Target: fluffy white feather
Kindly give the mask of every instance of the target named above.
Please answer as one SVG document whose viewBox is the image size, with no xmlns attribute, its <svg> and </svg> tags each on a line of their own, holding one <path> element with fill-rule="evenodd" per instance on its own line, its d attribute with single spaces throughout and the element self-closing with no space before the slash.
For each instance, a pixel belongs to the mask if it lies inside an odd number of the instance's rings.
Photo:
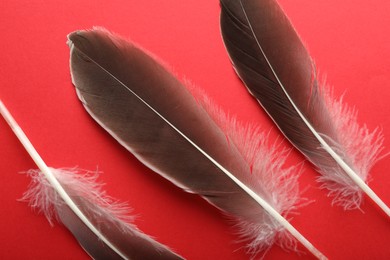
<svg viewBox="0 0 390 260">
<path fill-rule="evenodd" d="M 37 152 L 27 137 L 2 102 L 0 100 L 0 112 L 40 170 L 30 170 L 28 173 L 33 180 L 29 190 L 25 194 L 23 198 L 30 201 L 30 205 L 45 214 L 52 225 L 54 216 L 64 224 L 73 234 L 80 244 L 93 259 L 153 259 L 157 258 L 172 259 L 183 259 L 178 255 L 174 253 L 166 247 L 141 232 L 134 225 L 127 223 L 131 218 L 125 216 L 126 206 L 116 203 L 101 190 L 101 185 L 96 183 L 96 175 L 84 174 L 79 175 L 77 169 L 57 169 L 49 168 Z"/>
<path fill-rule="evenodd" d="M 135 218 L 128 213 L 132 211 L 126 203 L 119 203 L 106 194 L 102 188 L 103 184 L 97 182 L 98 172 L 94 172 L 81 169 L 76 168 L 49 168 L 55 177 L 68 192 L 71 197 L 75 196 L 80 197 L 87 201 L 91 205 L 95 205 L 99 207 L 89 207 L 94 211 L 99 210 L 99 212 L 94 212 L 106 216 L 113 220 L 119 226 L 124 230 L 128 229 L 137 228 L 131 223 Z M 48 221 L 53 225 L 55 220 L 60 220 L 56 208 L 64 205 L 64 201 L 39 169 L 31 169 L 25 173 L 32 179 L 28 189 L 23 195 L 22 200 L 27 202 L 33 209 L 45 215 Z"/>
<path fill-rule="evenodd" d="M 326 102 L 331 119 L 338 134 L 338 143 L 333 142 L 330 138 L 323 136 L 332 146 L 333 149 L 349 164 L 354 166 L 355 173 L 366 183 L 369 179 L 369 172 L 374 164 L 383 157 L 379 156 L 383 149 L 383 136 L 379 128 L 370 131 L 367 126 L 359 124 L 357 118 L 358 113 L 356 109 L 343 102 L 343 96 L 338 99 L 334 98 L 333 94 L 329 87 L 325 86 L 322 92 L 323 98 Z M 362 202 L 363 194 L 360 187 L 356 186 L 351 178 L 341 169 L 337 171 L 331 170 L 328 171 L 319 169 L 323 174 L 317 179 L 322 183 L 322 187 L 327 188 L 330 194 L 334 197 L 333 204 L 342 206 L 346 209 L 350 209 L 359 208 Z"/>
<path fill-rule="evenodd" d="M 269 135 L 254 124 L 244 124 L 240 122 L 234 117 L 227 114 L 219 107 L 199 88 L 187 80 L 186 85 L 199 103 L 208 113 L 225 133 L 229 142 L 237 148 L 250 166 L 251 172 L 248 181 L 256 192 L 265 191 L 271 205 L 286 218 L 291 214 L 295 213 L 296 209 L 303 205 L 304 199 L 300 197 L 298 179 L 300 175 L 300 171 L 299 166 L 291 167 L 285 167 L 285 161 L 290 150 L 282 147 L 280 143 L 276 142 L 273 143 L 269 142 Z M 277 221 L 270 217 L 261 224 L 250 223 L 244 220 L 238 220 L 235 226 L 237 232 L 241 238 L 240 241 L 247 242 L 246 248 L 250 254 L 255 255 L 261 251 L 265 252 L 269 249 L 271 245 L 276 244 L 282 248 L 288 250 L 296 250 L 297 243 L 291 234 Z"/>
</svg>

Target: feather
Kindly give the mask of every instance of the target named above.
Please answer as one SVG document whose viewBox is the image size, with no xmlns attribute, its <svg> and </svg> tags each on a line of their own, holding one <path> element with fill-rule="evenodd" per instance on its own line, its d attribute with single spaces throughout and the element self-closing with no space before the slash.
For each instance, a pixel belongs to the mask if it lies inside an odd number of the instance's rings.
<svg viewBox="0 0 390 260">
<path fill-rule="evenodd" d="M 151 55 L 129 42 L 99 27 L 92 30 L 72 32 L 68 37 L 71 54 L 70 62 L 72 78 L 77 93 L 85 108 L 94 119 L 120 143 L 145 165 L 186 191 L 199 195 L 237 221 L 237 227 L 242 239 L 248 241 L 248 251 L 254 254 L 269 247 L 279 237 L 284 237 L 278 244 L 294 247 L 294 241 L 287 234 L 287 230 L 319 258 L 324 256 L 316 249 L 282 217 L 295 206 L 297 201 L 296 182 L 292 169 L 281 170 L 284 158 L 276 158 L 276 152 L 272 150 L 267 155 L 264 147 L 254 147 L 263 145 L 265 141 L 258 142 L 247 139 L 239 149 L 236 142 L 240 138 L 252 137 L 242 129 L 241 137 L 232 138 L 228 133 L 224 133 L 216 122 L 205 110 L 213 111 L 218 114 L 217 109 L 206 100 L 196 100 L 182 83 L 177 80 L 174 76 Z M 242 150 L 258 148 L 263 160 L 243 154 Z M 224 117 L 221 113 L 217 120 L 222 123 Z M 233 120 L 225 125 L 234 124 Z"/>
<path fill-rule="evenodd" d="M 302 152 L 317 168 L 321 175 L 319 179 L 334 197 L 333 203 L 340 205 L 347 209 L 357 208 L 361 205 L 362 197 L 362 189 L 369 196 L 390 216 L 390 210 L 371 189 L 365 183 L 372 165 L 378 160 L 378 156 L 382 149 L 383 138 L 379 130 L 375 130 L 371 133 L 366 126 L 360 127 L 357 123 L 355 110 L 344 105 L 341 99 L 337 101 L 332 97 L 331 93 L 318 83 L 315 66 L 305 47 L 288 19 L 275 0 L 221 0 L 221 13 L 220 22 L 223 39 L 231 60 L 237 73 L 249 91 L 258 101 L 282 132 L 298 150 Z"/>
<path fill-rule="evenodd" d="M 137 229 L 135 225 L 128 223 L 132 218 L 127 215 L 126 205 L 116 203 L 101 190 L 101 185 L 96 183 L 97 175 L 93 175 L 76 169 L 57 169 L 49 168 L 44 162 L 2 102 L 0 100 L 0 112 L 13 130 L 16 135 L 40 169 L 27 171 L 32 178 L 29 190 L 24 195 L 23 199 L 28 200 L 31 206 L 44 213 L 52 225 L 54 217 L 62 222 L 72 233 L 87 253 L 94 259 L 183 259 L 165 246 L 157 242 Z"/>
</svg>

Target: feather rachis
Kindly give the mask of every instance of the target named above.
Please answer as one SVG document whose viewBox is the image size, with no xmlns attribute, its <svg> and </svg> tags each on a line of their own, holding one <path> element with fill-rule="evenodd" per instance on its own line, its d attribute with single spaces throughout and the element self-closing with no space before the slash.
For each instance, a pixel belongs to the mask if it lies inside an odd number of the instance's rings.
<svg viewBox="0 0 390 260">
<path fill-rule="evenodd" d="M 318 180 L 326 181 L 322 187 L 329 187 L 331 195 L 336 195 L 334 203 L 339 204 L 349 209 L 359 207 L 362 189 L 385 211 L 390 215 L 390 210 L 364 182 L 366 173 L 372 165 L 366 163 L 375 161 L 382 142 L 381 134 L 367 134 L 373 138 L 370 149 L 363 148 L 374 153 L 363 160 L 363 164 L 354 160 L 354 155 L 347 143 L 369 144 L 363 134 L 356 134 L 365 130 L 357 131 L 357 124 L 349 120 L 349 124 L 336 123 L 344 118 L 335 118 L 333 110 L 344 109 L 330 105 L 336 102 L 330 100 L 326 90 L 318 83 L 315 65 L 291 23 L 276 1 L 272 0 L 255 1 L 249 0 L 232 1 L 228 0 L 222 0 L 221 25 L 224 42 L 236 71 L 248 89 L 294 146 L 304 154 L 319 170 L 322 175 Z M 344 125 L 342 130 L 352 132 L 349 138 L 358 138 L 362 141 L 353 140 L 346 141 L 343 134 L 339 134 L 341 124 Z M 360 168 L 364 163 L 365 169 Z M 350 115 L 350 119 L 357 119 Z M 362 180 L 359 175 L 363 176 Z"/>
<path fill-rule="evenodd" d="M 105 39 L 116 36 L 97 29 L 90 31 L 75 32 L 69 36 L 69 41 L 81 48 L 83 53 L 77 53 L 77 48 L 72 48 L 71 57 L 71 67 L 74 83 L 89 113 L 116 138 L 146 165 L 150 166 L 160 174 L 188 192 L 196 193 L 229 215 L 255 225 L 269 218 L 266 211 L 303 243 L 319 258 L 324 257 L 269 204 L 246 181 L 250 175 L 250 167 L 235 145 L 233 145 L 220 128 L 179 81 L 164 67 L 132 44 L 128 44 L 122 39 L 118 39 L 121 44 L 121 54 L 110 49 L 111 40 Z M 77 44 L 78 34 L 82 34 L 83 38 L 89 38 L 89 43 Z M 87 54 L 88 59 L 78 58 L 78 56 Z M 93 45 L 89 48 L 85 48 L 88 44 Z"/>
<path fill-rule="evenodd" d="M 25 193 L 24 198 L 30 200 L 30 205 L 44 213 L 52 225 L 53 218 L 57 218 L 70 230 L 88 254 L 95 259 L 140 259 L 160 257 L 171 259 L 182 259 L 179 255 L 175 254 L 166 247 L 137 230 L 135 226 L 127 223 L 129 219 L 124 217 L 124 206 L 115 203 L 111 206 L 112 200 L 101 191 L 99 184 L 95 183 L 97 176 L 76 175 L 77 169 L 57 169 L 49 168 L 37 152 L 27 137 L 2 102 L 0 100 L 0 112 L 40 170 L 32 170 L 28 172 L 33 179 L 30 189 Z"/>
<path fill-rule="evenodd" d="M 134 259 L 141 259 L 160 256 L 175 259 L 180 259 L 180 257 L 171 252 L 167 247 L 155 241 L 150 237 L 144 234 L 133 224 L 134 217 L 129 214 L 130 210 L 127 204 L 117 202 L 107 195 L 102 189 L 102 184 L 96 183 L 98 174 L 74 168 L 70 169 L 56 169 L 50 168 L 51 171 L 65 189 L 67 193 L 74 201 L 90 221 L 101 232 L 101 236 L 94 242 L 82 242 L 80 243 L 91 256 L 96 259 L 111 258 Z M 27 173 L 32 179 L 29 189 L 24 195 L 22 199 L 29 202 L 30 206 L 44 214 L 51 224 L 56 220 L 63 223 L 77 237 L 83 237 L 88 240 L 86 231 L 80 226 L 76 227 L 74 222 L 73 213 L 58 193 L 51 184 L 39 170 L 29 170 Z M 115 247 L 117 251 L 118 255 L 113 254 L 109 251 L 102 253 L 107 245 L 107 241 L 111 242 L 110 247 Z M 99 243 L 99 249 L 93 249 L 93 243 Z M 107 233 L 113 233 L 107 237 Z"/>
</svg>

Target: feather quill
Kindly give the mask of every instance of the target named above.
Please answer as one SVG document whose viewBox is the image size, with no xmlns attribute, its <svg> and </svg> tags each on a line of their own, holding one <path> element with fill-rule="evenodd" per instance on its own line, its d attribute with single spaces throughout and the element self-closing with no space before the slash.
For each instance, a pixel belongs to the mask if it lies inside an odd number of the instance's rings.
<svg viewBox="0 0 390 260">
<path fill-rule="evenodd" d="M 360 127 L 357 123 L 355 110 L 344 105 L 341 99 L 336 101 L 329 91 L 321 87 L 317 79 L 315 65 L 295 30 L 281 8 L 275 0 L 221 0 L 221 13 L 220 22 L 223 39 L 231 60 L 237 73 L 247 88 L 294 146 L 299 150 L 315 165 L 322 176 L 318 177 L 323 187 L 327 188 L 334 197 L 333 203 L 340 205 L 347 209 L 358 208 L 361 204 L 363 190 L 370 197 L 390 216 L 390 210 L 376 194 L 369 188 L 365 182 L 372 165 L 378 160 L 378 156 L 382 149 L 383 137 L 378 129 L 370 132 L 366 126 Z"/>
<path fill-rule="evenodd" d="M 29 189 L 24 195 L 23 199 L 28 200 L 32 207 L 44 213 L 52 225 L 54 218 L 62 222 L 72 233 L 87 253 L 94 259 L 184 259 L 165 246 L 157 242 L 137 229 L 135 225 L 128 223 L 132 219 L 126 214 L 127 209 L 125 205 L 116 203 L 101 190 L 101 185 L 96 183 L 97 176 L 89 174 L 76 169 L 57 169 L 49 168 L 44 162 L 2 102 L 0 100 L 0 112 L 13 130 L 16 135 L 39 168 L 41 170 L 31 170 L 27 173 L 33 178 Z"/>
<path fill-rule="evenodd" d="M 264 141 L 258 142 L 246 139 L 253 136 L 242 130 L 240 136 L 231 139 L 230 133 L 224 133 L 220 127 L 205 110 L 221 115 L 216 120 L 220 122 L 225 121 L 222 115 L 206 100 L 195 100 L 184 85 L 153 57 L 133 44 L 100 28 L 86 31 L 76 31 L 68 36 L 71 53 L 70 63 L 72 79 L 79 97 L 89 114 L 119 142 L 144 164 L 186 191 L 199 195 L 237 221 L 237 227 L 242 238 L 249 241 L 248 250 L 254 254 L 271 246 L 278 237 L 286 237 L 278 244 L 295 247 L 294 241 L 287 235 L 288 231 L 320 259 L 325 257 L 316 249 L 282 217 L 295 206 L 297 201 L 296 178 L 292 173 L 293 169 L 281 170 L 284 158 L 277 159 L 274 150 L 270 149 L 270 156 L 266 152 L 265 147 L 258 153 L 264 156 L 263 161 L 247 154 L 243 154 L 242 150 L 256 149 L 264 145 Z M 238 148 L 237 143 L 241 137 L 247 140 Z"/>
</svg>

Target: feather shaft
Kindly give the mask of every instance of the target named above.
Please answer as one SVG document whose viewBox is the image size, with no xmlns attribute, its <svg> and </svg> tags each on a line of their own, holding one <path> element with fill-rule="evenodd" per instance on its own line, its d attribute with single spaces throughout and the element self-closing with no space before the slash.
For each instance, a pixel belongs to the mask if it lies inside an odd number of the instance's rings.
<svg viewBox="0 0 390 260">
<path fill-rule="evenodd" d="M 0 113 L 4 118 L 17 137 L 40 170 L 38 174 L 42 174 L 65 203 L 68 208 L 69 206 L 70 212 L 66 207 L 61 209 L 63 216 L 61 216 L 62 220 L 75 235 L 80 232 L 85 233 L 81 236 L 85 236 L 90 231 L 97 236 L 98 240 L 111 249 L 115 253 L 106 255 L 96 250 L 90 252 L 91 246 L 91 240 L 84 242 L 79 241 L 80 243 L 91 256 L 95 259 L 105 259 L 108 257 L 114 259 L 118 258 L 123 259 L 137 259 L 140 257 L 137 253 L 131 254 L 123 252 L 119 247 L 112 243 L 110 239 L 98 229 L 90 219 L 80 208 L 75 201 L 71 197 L 57 178 L 53 171 L 55 170 L 48 167 L 34 147 L 24 132 L 20 127 L 2 101 L 0 99 Z M 160 244 L 154 241 L 134 228 L 132 226 L 131 234 L 139 240 L 134 242 L 136 251 L 138 246 L 147 252 L 147 253 L 141 257 L 142 260 L 146 256 L 154 257 L 158 256 L 162 257 L 163 256 L 168 259 L 183 259 Z M 75 230 L 71 228 L 74 223 L 70 223 L 69 222 L 80 221 L 88 228 L 84 231 L 82 226 Z M 31 191 L 25 194 L 26 199 L 36 200 L 33 197 Z M 76 215 L 79 219 L 73 219 L 72 214 Z M 129 234 L 121 229 L 122 235 Z M 134 250 L 134 247 L 129 247 L 129 250 Z M 76 180 L 71 178 L 72 183 Z M 157 254 L 151 251 L 156 250 Z M 115 238 L 117 243 L 119 238 Z M 81 200 L 77 203 L 83 203 Z M 99 224 L 102 226 L 105 224 L 101 223 Z M 145 243 L 143 247 L 142 243 Z"/>
<path fill-rule="evenodd" d="M 0 99 L 0 112 L 3 116 L 17 137 L 36 164 L 51 184 L 57 191 L 61 197 L 71 209 L 92 232 L 96 235 L 108 246 L 124 259 L 128 258 L 121 252 L 104 236 L 101 233 L 89 220 L 78 207 L 66 192 L 58 181 L 54 176 L 50 169 L 43 160 L 34 147 L 28 138 Z"/>
<path fill-rule="evenodd" d="M 258 47 L 261 51 L 265 58 L 265 59 L 272 71 L 272 72 L 280 85 L 291 104 L 297 112 L 307 126 L 320 143 L 324 150 L 328 152 L 354 182 L 389 216 L 390 216 L 390 209 L 376 194 L 356 173 L 334 150 L 314 128 L 297 106 L 286 90 L 273 68 L 263 50 L 256 37 L 255 37 Z M 240 2 L 241 6 L 243 9 L 246 18 L 248 22 L 253 35 L 256 35 L 252 27 L 243 5 L 241 1 Z"/>
<path fill-rule="evenodd" d="M 179 134 L 185 139 L 208 159 L 225 174 L 241 188 L 261 206 L 268 214 L 274 218 L 287 230 L 305 247 L 315 256 L 319 259 L 324 260 L 328 258 L 324 255 L 316 248 L 296 229 L 281 215 L 268 203 L 251 189 L 236 177 L 213 158 L 203 150 L 195 143 L 178 129 L 170 122 L 147 103 L 130 89 L 121 82 L 117 82 L 125 87 L 134 95 L 141 101 L 146 105 L 155 113 L 175 130 Z"/>
<path fill-rule="evenodd" d="M 353 130 L 358 127 L 354 117 L 343 112 L 346 108 L 332 100 L 328 93 L 324 94 L 319 89 L 315 67 L 312 60 L 290 22 L 275 0 L 221 0 L 221 29 L 226 49 L 237 73 L 249 91 L 253 95 L 289 141 L 315 165 L 323 176 L 319 178 L 335 197 L 334 202 L 343 206 L 347 209 L 359 207 L 361 200 L 361 191 L 365 192 L 389 217 L 390 211 L 386 204 L 371 190 L 365 182 L 368 172 L 382 148 L 383 139 L 381 135 L 376 132 L 370 133 L 365 128 L 359 131 Z M 360 154 L 352 150 L 361 149 L 358 145 L 350 143 L 359 141 L 365 150 Z M 337 132 L 346 131 L 351 132 L 349 141 Z M 345 125 L 341 116 L 352 122 L 351 126 Z M 335 115 L 338 111 L 332 113 L 332 109 L 341 111 L 338 119 Z"/>
<path fill-rule="evenodd" d="M 286 220 L 262 195 L 269 196 L 264 190 L 256 190 L 242 179 L 252 179 L 248 166 L 234 144 L 229 142 L 221 130 L 212 119 L 187 91 L 183 85 L 163 67 L 137 47 L 102 29 L 94 29 L 89 31 L 77 31 L 68 36 L 71 53 L 71 65 L 72 79 L 79 97 L 85 108 L 95 120 L 144 164 L 187 191 L 198 194 L 230 215 L 248 221 L 246 225 L 251 225 L 269 217 L 290 233 L 311 252 L 320 259 L 327 259 L 294 228 Z"/>
<path fill-rule="evenodd" d="M 256 38 L 257 43 L 259 48 L 264 56 L 275 77 L 294 108 L 307 126 L 320 143 L 324 150 L 328 152 L 331 156 L 341 167 L 350 178 L 371 198 L 390 218 L 390 209 L 376 194 L 357 174 L 334 150 L 314 128 L 299 109 L 290 96 L 283 85 L 278 76 L 273 69 L 268 59 Z M 250 26 L 252 32 L 255 36 L 255 33 L 251 25 L 250 25 L 248 17 L 243 6 L 242 6 L 242 2 L 240 2 L 243 9 L 247 20 Z"/>
<path fill-rule="evenodd" d="M 170 122 L 160 114 L 152 107 L 143 100 L 130 89 L 125 86 L 130 91 L 134 94 L 154 112 L 157 114 L 178 133 L 184 138 L 208 159 L 225 174 L 241 188 L 261 206 L 268 214 L 274 218 L 287 230 L 305 247 L 315 256 L 319 259 L 324 260 L 328 258 L 324 255 L 316 248 L 296 229 L 281 215 L 268 203 L 251 189 L 236 177 L 213 158 L 192 141 L 192 140 L 185 135 Z M 122 81 L 120 84 L 123 85 Z"/>
<path fill-rule="evenodd" d="M 281 215 L 268 203 L 251 189 L 236 177 L 224 167 L 197 145 L 197 144 L 184 134 L 149 104 L 128 87 L 109 72 L 91 59 L 94 63 L 107 73 L 108 73 L 121 85 L 135 96 L 150 109 L 170 126 L 175 131 L 179 134 L 208 159 L 218 168 L 225 174 L 241 188 L 261 206 L 268 214 L 274 218 L 300 242 L 305 247 L 315 256 L 319 259 L 327 259 L 327 257 L 321 253 L 318 249 L 314 247 L 310 241 L 308 240 L 296 229 Z"/>
</svg>

